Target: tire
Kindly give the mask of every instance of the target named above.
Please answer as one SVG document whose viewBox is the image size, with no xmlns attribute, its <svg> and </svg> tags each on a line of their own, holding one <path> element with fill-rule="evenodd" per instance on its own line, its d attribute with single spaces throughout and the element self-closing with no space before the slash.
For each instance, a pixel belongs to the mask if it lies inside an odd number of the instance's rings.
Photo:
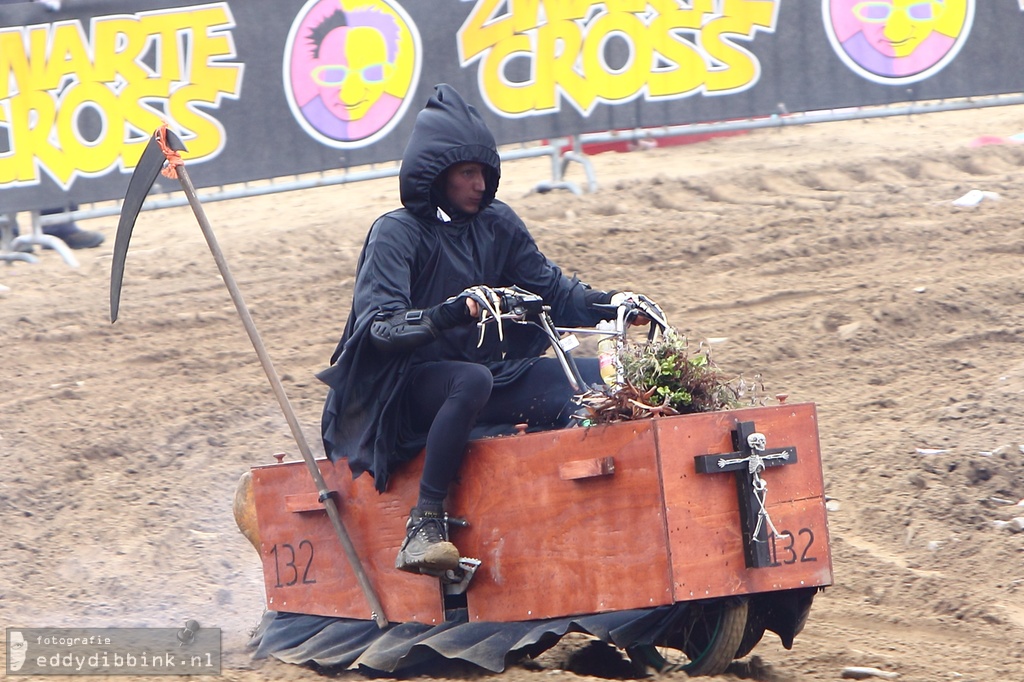
<svg viewBox="0 0 1024 682">
<path fill-rule="evenodd" d="M 722 674 L 733 660 L 738 649 L 743 641 L 747 626 L 748 605 L 746 601 L 728 600 L 724 599 L 705 602 L 694 602 L 688 609 L 688 616 L 679 628 L 667 636 L 664 642 L 653 645 L 639 645 L 628 649 L 627 653 L 634 662 L 652 668 L 661 674 L 682 670 L 692 677 Z"/>
<path fill-rule="evenodd" d="M 766 630 L 766 628 L 762 620 L 755 611 L 755 607 L 748 605 L 748 616 L 744 634 L 734 656 L 735 659 L 741 659 L 750 654 L 763 637 Z"/>
</svg>

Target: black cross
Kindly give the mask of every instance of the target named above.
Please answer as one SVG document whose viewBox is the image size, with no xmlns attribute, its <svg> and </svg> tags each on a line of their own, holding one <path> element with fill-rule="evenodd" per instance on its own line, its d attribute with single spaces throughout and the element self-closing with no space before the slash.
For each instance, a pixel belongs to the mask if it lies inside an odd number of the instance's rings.
<svg viewBox="0 0 1024 682">
<path fill-rule="evenodd" d="M 797 454 L 795 446 L 767 449 L 754 446 L 764 439 L 756 432 L 754 422 L 739 422 L 732 432 L 733 447 L 736 451 L 731 453 L 695 456 L 696 473 L 707 474 L 734 471 L 739 501 L 745 559 L 747 568 L 759 568 L 773 565 L 768 543 L 770 530 L 763 504 L 764 485 L 759 473 L 767 468 L 797 463 Z"/>
</svg>

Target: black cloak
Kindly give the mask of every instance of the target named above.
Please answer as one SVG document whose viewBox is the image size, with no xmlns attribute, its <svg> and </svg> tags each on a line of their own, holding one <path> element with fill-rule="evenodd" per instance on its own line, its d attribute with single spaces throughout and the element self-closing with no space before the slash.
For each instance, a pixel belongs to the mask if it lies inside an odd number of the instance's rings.
<svg viewBox="0 0 1024 682">
<path fill-rule="evenodd" d="M 472 324 L 445 330 L 435 341 L 405 353 L 385 353 L 371 344 L 369 330 L 373 320 L 403 311 L 429 308 L 476 285 L 503 287 L 516 285 L 541 296 L 550 307 L 556 324 L 567 326 L 592 325 L 607 315 L 587 304 L 607 301 L 609 294 L 594 291 L 575 278 L 568 278 L 541 253 L 522 221 L 510 207 L 495 198 L 501 170 L 495 140 L 479 113 L 450 86 L 441 83 L 417 118 L 403 158 L 399 177 L 402 208 L 386 213 L 373 223 L 359 258 L 352 307 L 341 339 L 331 359 L 331 366 L 317 375 L 329 387 L 322 418 L 322 436 L 326 454 L 333 462 L 345 457 L 354 476 L 370 471 L 379 492 L 386 489 L 389 472 L 396 464 L 416 456 L 425 443 L 425 434 L 413 432 L 401 406 L 409 368 L 419 363 L 436 360 L 460 360 L 482 363 L 491 369 L 497 387 L 516 378 L 548 348 L 540 331 L 519 325 L 508 325 L 503 345 L 496 333 L 489 333 L 479 349 L 477 328 Z M 452 221 L 444 221 L 437 212 L 444 203 L 443 182 L 445 170 L 459 162 L 480 162 L 485 168 L 486 189 L 479 213 L 465 216 L 444 205 Z"/>
</svg>

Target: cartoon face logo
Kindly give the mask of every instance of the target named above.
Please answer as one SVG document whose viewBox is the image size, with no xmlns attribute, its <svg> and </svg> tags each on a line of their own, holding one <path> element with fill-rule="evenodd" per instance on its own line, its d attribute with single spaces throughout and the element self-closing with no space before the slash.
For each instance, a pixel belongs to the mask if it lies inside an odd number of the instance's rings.
<svg viewBox="0 0 1024 682">
<path fill-rule="evenodd" d="M 391 0 L 309 0 L 298 14 L 289 32 L 284 69 L 285 90 L 293 116 L 312 137 L 332 147 L 349 148 L 365 146 L 385 135 L 402 117 L 418 84 L 422 53 L 418 33 L 403 9 Z"/>
<path fill-rule="evenodd" d="M 10 671 L 15 672 L 19 671 L 22 667 L 25 661 L 27 654 L 27 642 L 20 631 L 11 631 L 9 643 L 9 667 Z"/>
<path fill-rule="evenodd" d="M 823 0 L 823 12 L 826 29 L 835 51 L 851 69 L 872 81 L 883 83 L 904 83 L 922 80 L 938 72 L 956 56 L 969 34 L 973 21 L 975 0 Z"/>
</svg>

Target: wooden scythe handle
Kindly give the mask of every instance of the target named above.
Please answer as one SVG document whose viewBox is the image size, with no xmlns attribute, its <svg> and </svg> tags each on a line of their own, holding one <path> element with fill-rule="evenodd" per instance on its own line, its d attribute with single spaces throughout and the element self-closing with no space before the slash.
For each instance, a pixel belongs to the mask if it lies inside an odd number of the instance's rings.
<svg viewBox="0 0 1024 682">
<path fill-rule="evenodd" d="M 237 310 L 284 414 L 293 436 L 313 479 L 324 507 L 355 575 L 369 604 L 373 618 L 382 630 L 389 625 L 377 596 L 364 571 L 354 546 L 343 524 L 334 498 L 329 491 L 301 429 L 298 419 L 291 405 L 239 289 L 232 275 L 184 165 L 179 162 L 175 167 L 181 185 L 196 217 Z"/>
</svg>

